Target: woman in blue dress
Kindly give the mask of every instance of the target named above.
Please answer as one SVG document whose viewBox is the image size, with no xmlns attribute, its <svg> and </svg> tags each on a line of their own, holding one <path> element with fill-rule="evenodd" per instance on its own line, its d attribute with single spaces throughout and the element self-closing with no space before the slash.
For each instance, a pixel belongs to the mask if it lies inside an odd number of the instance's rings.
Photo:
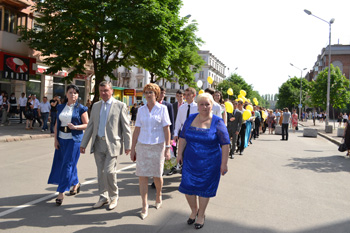
<svg viewBox="0 0 350 233">
<path fill-rule="evenodd" d="M 179 189 L 180 192 L 185 194 L 188 203 L 191 209 L 191 214 L 187 222 L 190 225 L 195 223 L 195 228 L 199 229 L 204 226 L 205 216 L 205 211 L 210 198 L 215 196 L 217 191 L 218 186 L 221 175 L 225 175 L 228 170 L 227 164 L 228 160 L 230 141 L 229 135 L 223 119 L 212 114 L 212 108 L 214 101 L 212 96 L 207 93 L 197 96 L 198 108 L 198 113 L 189 115 L 184 125 L 180 135 L 178 161 L 183 163 L 182 172 L 182 180 Z"/>
<path fill-rule="evenodd" d="M 58 196 L 56 200 L 56 205 L 59 206 L 62 204 L 65 192 L 69 190 L 72 185 L 73 187 L 69 194 L 74 195 L 80 192 L 80 185 L 77 173 L 77 163 L 80 156 L 80 145 L 83 135 L 83 130 L 87 128 L 88 120 L 87 107 L 84 106 L 78 103 L 79 92 L 79 88 L 72 84 L 67 87 L 65 103 L 57 106 L 57 118 L 54 131 L 55 139 L 54 145 L 55 151 L 51 172 L 49 177 L 48 184 L 53 184 L 58 185 L 57 191 L 59 192 Z"/>
</svg>

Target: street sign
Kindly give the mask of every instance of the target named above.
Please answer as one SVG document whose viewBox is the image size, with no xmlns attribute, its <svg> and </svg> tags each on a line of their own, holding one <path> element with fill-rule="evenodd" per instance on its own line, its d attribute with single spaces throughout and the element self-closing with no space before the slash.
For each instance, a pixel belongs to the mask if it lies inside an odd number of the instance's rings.
<svg viewBox="0 0 350 233">
<path fill-rule="evenodd" d="M 299 103 L 298 108 L 302 108 L 302 104 L 300 104 Z"/>
</svg>

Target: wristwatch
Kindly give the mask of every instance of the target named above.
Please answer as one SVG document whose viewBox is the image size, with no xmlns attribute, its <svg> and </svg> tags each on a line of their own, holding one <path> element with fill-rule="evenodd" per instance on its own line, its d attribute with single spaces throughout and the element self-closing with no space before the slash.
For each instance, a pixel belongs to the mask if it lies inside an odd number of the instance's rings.
<svg viewBox="0 0 350 233">
<path fill-rule="evenodd" d="M 165 148 L 171 148 L 171 145 L 166 145 Z"/>
</svg>

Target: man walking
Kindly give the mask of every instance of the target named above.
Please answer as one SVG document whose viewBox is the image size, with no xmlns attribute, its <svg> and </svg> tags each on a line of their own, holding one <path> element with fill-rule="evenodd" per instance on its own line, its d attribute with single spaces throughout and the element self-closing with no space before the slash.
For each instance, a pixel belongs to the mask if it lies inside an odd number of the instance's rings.
<svg viewBox="0 0 350 233">
<path fill-rule="evenodd" d="M 234 153 L 236 146 L 237 138 L 240 132 L 242 121 L 242 112 L 237 109 L 237 105 L 238 103 L 236 101 L 233 103 L 234 107 L 234 112 L 232 113 L 227 113 L 228 115 L 227 120 L 228 118 L 228 124 L 227 126 L 230 138 L 231 138 L 231 142 L 230 157 L 232 159 L 234 159 Z"/>
<path fill-rule="evenodd" d="M 39 124 L 39 127 L 43 126 L 42 125 L 42 123 L 39 116 L 38 111 L 39 106 L 40 102 L 39 101 L 36 97 L 36 95 L 32 94 L 34 95 L 31 95 L 32 100 L 31 103 L 33 106 L 33 113 L 34 117 L 33 119 L 32 126 L 33 128 L 36 120 L 37 120 Z"/>
<path fill-rule="evenodd" d="M 291 115 L 291 113 L 290 113 L 288 108 L 284 108 L 282 124 L 282 139 L 280 140 L 288 140 L 288 127 Z M 286 134 L 286 138 L 285 136 Z"/>
<path fill-rule="evenodd" d="M 246 125 L 246 121 L 245 121 L 242 119 L 240 131 L 238 135 L 237 142 L 237 147 L 238 147 L 236 151 L 237 152 L 239 151 L 241 156 L 243 154 L 245 143 Z M 243 108 L 243 101 L 239 100 L 238 103 L 238 110 L 243 114 L 244 109 Z"/>
<path fill-rule="evenodd" d="M 98 202 L 92 208 L 99 208 L 108 203 L 109 199 L 109 209 L 112 210 L 117 206 L 119 196 L 116 176 L 117 160 L 118 155 L 122 155 L 124 152 L 124 147 L 126 155 L 130 154 L 131 142 L 131 131 L 129 125 L 128 112 L 127 105 L 117 100 L 112 97 L 113 91 L 111 82 L 104 81 L 99 84 L 99 92 L 102 100 L 93 105 L 91 113 L 91 118 L 85 131 L 81 144 L 80 150 L 83 155 L 90 139 L 92 139 L 91 146 L 91 153 L 94 153 L 95 160 L 97 167 L 99 193 L 100 197 Z"/>
<path fill-rule="evenodd" d="M 50 111 L 51 107 L 49 102 L 47 100 L 47 96 L 43 97 L 43 103 L 42 101 L 39 105 L 38 112 L 39 117 L 41 117 L 43 121 L 43 126 L 41 131 L 43 132 L 48 130 L 48 126 L 47 124 Z"/>
<path fill-rule="evenodd" d="M 21 97 L 19 99 L 19 111 L 20 121 L 19 123 L 20 125 L 23 121 L 23 115 L 25 111 L 25 109 L 27 102 L 27 97 L 26 99 L 24 91 L 21 95 Z"/>
</svg>

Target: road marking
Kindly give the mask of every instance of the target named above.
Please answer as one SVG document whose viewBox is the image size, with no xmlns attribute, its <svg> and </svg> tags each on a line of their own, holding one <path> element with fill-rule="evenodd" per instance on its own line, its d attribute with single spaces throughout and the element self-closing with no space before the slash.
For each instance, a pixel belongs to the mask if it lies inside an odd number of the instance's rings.
<svg viewBox="0 0 350 233">
<path fill-rule="evenodd" d="M 7 215 L 25 208 L 29 207 L 46 200 L 51 199 L 58 195 L 58 192 L 55 193 L 51 194 L 50 194 L 41 198 L 37 199 L 19 206 L 17 206 L 2 212 L 0 212 L 0 217 L 6 216 Z M 116 173 L 123 171 L 136 166 L 136 164 L 132 164 L 116 171 Z M 97 178 L 95 178 L 95 179 L 87 181 L 81 184 L 82 186 L 96 182 L 97 182 Z"/>
</svg>

